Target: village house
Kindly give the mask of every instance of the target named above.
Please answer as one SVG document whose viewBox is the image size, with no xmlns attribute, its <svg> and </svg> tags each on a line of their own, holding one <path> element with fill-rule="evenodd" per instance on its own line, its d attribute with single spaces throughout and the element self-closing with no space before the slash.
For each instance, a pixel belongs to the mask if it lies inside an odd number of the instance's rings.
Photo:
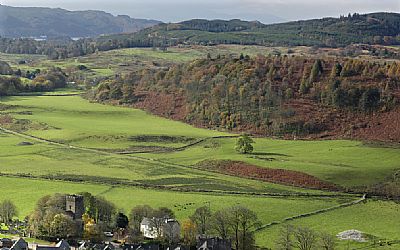
<svg viewBox="0 0 400 250">
<path fill-rule="evenodd" d="M 165 218 L 166 219 L 156 218 L 150 218 L 144 217 L 140 225 L 140 230 L 145 238 L 152 239 L 157 239 L 155 238 L 163 237 L 168 239 L 173 242 L 179 242 L 180 236 L 180 231 L 181 231 L 179 222 L 177 221 L 178 220 Z M 160 230 L 158 230 L 157 229 L 153 222 L 157 220 L 163 220 Z M 160 231 L 160 235 L 158 235 L 158 231 Z"/>
<path fill-rule="evenodd" d="M 121 246 L 121 249 L 124 250 L 158 250 L 160 249 L 159 244 L 148 242 L 150 243 L 134 244 L 125 244 Z"/>
<path fill-rule="evenodd" d="M 117 247 L 111 243 L 102 243 L 94 244 L 87 241 L 84 241 L 78 248 L 78 250 L 112 250 L 119 249 L 119 247 Z"/>
<path fill-rule="evenodd" d="M 28 244 L 23 238 L 19 238 L 12 246 L 10 249 L 11 250 L 29 250 L 28 245 Z"/>
<path fill-rule="evenodd" d="M 199 250 L 230 250 L 232 249 L 231 245 L 231 240 L 225 240 L 219 237 L 215 237 L 199 236 L 197 239 L 197 245 L 196 249 Z"/>
<path fill-rule="evenodd" d="M 56 245 L 52 246 L 41 245 L 33 244 L 32 250 L 71 250 L 71 248 L 67 241 L 63 240 L 60 240 Z"/>
</svg>

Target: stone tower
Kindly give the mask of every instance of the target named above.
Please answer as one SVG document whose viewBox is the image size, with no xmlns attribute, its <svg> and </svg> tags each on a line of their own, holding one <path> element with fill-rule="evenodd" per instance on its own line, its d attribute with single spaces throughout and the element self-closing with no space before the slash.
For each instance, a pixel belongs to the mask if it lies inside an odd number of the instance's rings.
<svg viewBox="0 0 400 250">
<path fill-rule="evenodd" d="M 66 212 L 72 213 L 73 215 L 73 219 L 77 220 L 81 220 L 85 210 L 84 207 L 84 205 L 83 196 L 77 195 L 67 195 L 66 198 Z"/>
</svg>

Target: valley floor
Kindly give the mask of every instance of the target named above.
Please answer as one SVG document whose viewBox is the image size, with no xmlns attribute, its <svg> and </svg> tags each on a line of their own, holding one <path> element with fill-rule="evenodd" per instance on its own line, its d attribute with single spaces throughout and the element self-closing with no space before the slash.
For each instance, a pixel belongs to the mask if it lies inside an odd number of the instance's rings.
<svg viewBox="0 0 400 250">
<path fill-rule="evenodd" d="M 298 187 L 229 175 L 196 167 L 198 163 L 208 160 L 231 160 L 243 162 L 262 168 L 281 169 L 301 172 L 345 189 L 379 183 L 399 169 L 400 149 L 394 148 L 373 147 L 356 141 L 291 141 L 256 138 L 254 154 L 241 155 L 234 152 L 235 134 L 195 128 L 185 124 L 153 116 L 139 110 L 90 103 L 78 96 L 17 96 L 0 99 L 0 168 L 1 199 L 11 199 L 16 203 L 21 219 L 29 214 L 40 197 L 54 193 L 75 193 L 85 191 L 102 196 L 115 203 L 117 207 L 127 213 L 136 205 L 145 204 L 170 207 L 180 220 L 188 218 L 196 208 L 208 204 L 215 210 L 231 205 L 242 204 L 255 211 L 264 225 L 275 222 L 303 225 L 334 235 L 345 230 L 357 229 L 381 240 L 398 240 L 400 235 L 399 222 L 395 220 L 400 213 L 400 205 L 394 202 L 369 199 L 347 207 L 337 206 L 360 199 L 360 195 Z M 257 244 L 264 247 L 273 247 L 281 224 L 279 224 L 257 231 Z M 285 218 L 316 212 L 321 212 L 286 222 Z M 349 243 L 352 248 L 363 247 L 373 243 L 370 241 L 366 243 Z M 348 242 L 339 242 L 340 248 L 346 249 Z"/>
</svg>

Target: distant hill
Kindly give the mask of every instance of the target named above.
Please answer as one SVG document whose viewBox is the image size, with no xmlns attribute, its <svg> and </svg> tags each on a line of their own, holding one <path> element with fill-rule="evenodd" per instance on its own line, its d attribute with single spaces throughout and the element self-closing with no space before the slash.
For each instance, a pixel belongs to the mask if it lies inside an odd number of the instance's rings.
<svg viewBox="0 0 400 250">
<path fill-rule="evenodd" d="M 101 11 L 95 11 L 91 10 L 85 11 L 70 11 L 61 9 L 30 7 L 13 7 L 0 5 L 0 36 L 17 38 L 18 37 L 37 37 L 41 36 L 56 37 L 95 37 L 104 34 L 110 34 L 134 32 L 160 23 L 159 21 L 142 19 L 136 19 L 123 15 L 117 16 Z"/>
<path fill-rule="evenodd" d="M 158 47 L 163 49 L 170 46 L 183 45 L 202 45 L 235 44 L 271 46 L 309 46 L 332 47 L 345 47 L 352 44 L 389 45 L 400 45 L 400 13 L 374 13 L 361 15 L 355 14 L 338 18 L 327 18 L 266 25 L 256 21 L 250 22 L 236 19 L 230 20 L 209 20 L 197 19 L 176 23 L 161 23 L 154 25 L 157 21 L 142 21 L 149 27 L 133 33 L 120 33 L 130 29 L 134 30 L 145 26 L 131 25 L 136 21 L 125 16 L 114 17 L 110 14 L 97 11 L 69 12 L 64 10 L 59 10 L 38 8 L 46 13 L 56 11 L 66 14 L 46 18 L 55 22 L 44 22 L 46 15 L 35 14 L 38 18 L 26 16 L 22 13 L 18 14 L 25 17 L 12 21 L 11 12 L 6 15 L 0 15 L 0 19 L 7 25 L 0 25 L 6 28 L 2 32 L 7 32 L 11 36 L 35 36 L 31 30 L 41 30 L 39 34 L 56 35 L 67 34 L 72 37 L 93 36 L 100 33 L 113 33 L 121 31 L 117 34 L 99 36 L 95 38 L 83 39 L 74 42 L 68 41 L 63 43 L 54 39 L 50 42 L 42 42 L 29 39 L 16 39 L 4 38 L 0 39 L 0 52 L 11 53 L 44 54 L 53 59 L 60 59 L 85 55 L 100 51 L 106 51 L 120 48 L 143 47 Z M 25 19 L 32 21 L 28 22 L 21 22 Z M 103 15 L 105 18 L 96 18 Z M 84 25 L 86 19 L 88 24 Z M 14 30 L 10 26 L 15 26 Z M 29 27 L 39 27 L 34 29 Z M 2 8 L 11 8 L 2 6 Z"/>
<path fill-rule="evenodd" d="M 258 22 L 249 22 L 237 20 L 224 21 L 222 20 L 192 20 L 179 23 L 167 24 L 160 24 L 133 34 L 103 37 L 101 40 L 115 39 L 136 41 L 140 44 L 164 44 L 168 46 L 180 44 L 201 44 L 205 45 L 222 44 L 231 44 L 284 45 L 329 46 L 327 47 L 345 46 L 354 43 L 381 44 L 400 44 L 400 13 L 372 13 L 363 15 L 355 14 L 338 18 L 327 18 L 267 25 L 262 24 Z"/>
</svg>

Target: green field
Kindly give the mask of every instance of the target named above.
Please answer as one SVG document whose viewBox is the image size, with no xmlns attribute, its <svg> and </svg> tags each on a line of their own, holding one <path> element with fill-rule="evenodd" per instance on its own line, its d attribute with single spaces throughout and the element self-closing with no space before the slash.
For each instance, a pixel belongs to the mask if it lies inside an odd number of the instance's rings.
<svg viewBox="0 0 400 250">
<path fill-rule="evenodd" d="M 258 213 L 262 222 L 267 223 L 297 214 L 337 205 L 341 201 L 334 199 L 316 199 L 312 201 L 300 198 L 285 199 L 239 195 L 226 195 L 191 193 L 186 193 L 167 191 L 161 191 L 146 189 L 115 187 L 104 185 L 82 184 L 40 180 L 33 180 L 16 178 L 0 177 L 2 187 L 10 191 L 3 194 L 2 198 L 15 200 L 21 218 L 27 215 L 33 210 L 35 203 L 39 198 L 48 194 L 59 193 L 74 193 L 87 191 L 93 194 L 102 196 L 115 203 L 120 210 L 128 213 L 133 206 L 144 204 L 148 204 L 154 207 L 167 206 L 174 210 L 179 220 L 188 218 L 194 211 L 198 207 L 210 204 L 211 208 L 215 210 L 225 207 L 239 204 L 249 206 Z M 20 198 L 15 199 L 16 195 Z"/>
<path fill-rule="evenodd" d="M 304 172 L 336 184 L 348 187 L 374 184 L 384 180 L 400 168 L 400 149 L 396 148 L 383 148 L 366 146 L 362 142 L 341 140 L 313 141 L 297 141 L 277 140 L 261 138 L 255 139 L 254 149 L 254 153 L 246 156 L 241 155 L 236 153 L 234 149 L 235 139 L 213 139 L 203 143 L 184 151 L 170 153 L 146 154 L 142 156 L 160 159 L 164 161 L 173 162 L 188 165 L 192 165 L 202 160 L 209 159 L 238 160 L 265 167 L 286 169 Z M 208 148 L 204 146 L 213 142 L 220 147 L 216 148 Z"/>
<path fill-rule="evenodd" d="M 37 200 L 44 195 L 58 192 L 69 193 L 88 191 L 96 195 L 101 195 L 115 203 L 119 210 L 126 212 L 139 203 L 173 208 L 180 220 L 187 218 L 197 207 L 208 204 L 215 210 L 235 204 L 245 205 L 256 212 L 264 225 L 288 217 L 331 207 L 358 198 L 354 196 L 331 198 L 323 196 L 331 193 L 326 191 L 310 190 L 213 173 L 192 168 L 198 162 L 210 159 L 240 160 L 263 167 L 290 169 L 308 173 L 326 181 L 347 187 L 352 187 L 377 183 L 394 173 L 400 166 L 400 149 L 367 146 L 361 142 L 340 140 L 334 141 L 291 141 L 262 138 L 255 138 L 255 153 L 248 155 L 239 155 L 234 150 L 235 138 L 212 138 L 216 136 L 233 136 L 229 133 L 196 128 L 182 123 L 154 116 L 141 110 L 90 103 L 78 96 L 16 96 L 1 98 L 0 116 L 13 116 L 16 120 L 12 123 L 4 123 L 0 126 L 18 133 L 0 132 L 0 184 L 3 191 L 0 200 L 11 198 L 19 208 L 21 218 L 29 214 Z M 394 203 L 370 200 L 366 203 L 293 221 L 293 224 L 303 225 L 335 235 L 343 230 L 358 229 L 382 239 L 396 239 L 399 232 L 398 221 L 392 219 L 398 217 L 400 206 Z M 272 247 L 280 226 L 274 226 L 257 233 L 257 244 Z M 202 140 L 204 141 L 184 149 L 175 151 L 180 147 Z M 271 197 L 266 194 L 290 195 L 287 197 Z M 309 194 L 314 196 L 302 198 L 297 194 Z M 366 244 L 351 244 L 356 248 Z M 150 153 L 137 153 L 147 149 Z"/>
<path fill-rule="evenodd" d="M 399 236 L 400 220 L 398 219 L 400 212 L 400 205 L 397 203 L 385 201 L 371 201 L 350 207 L 344 208 L 323 214 L 317 215 L 311 217 L 299 219 L 290 223 L 290 225 L 299 226 L 306 226 L 311 228 L 316 231 L 330 233 L 328 234 L 334 235 L 344 231 L 353 229 L 361 231 L 367 234 L 375 236 L 379 239 L 394 240 L 398 240 Z M 270 228 L 259 232 L 258 236 L 259 244 L 274 247 L 274 240 L 278 234 L 280 226 L 274 226 Z M 338 242 L 340 249 L 349 249 L 346 247 L 350 246 L 350 249 L 371 245 L 373 241 L 365 243 L 346 242 Z M 399 249 L 400 245 L 398 244 L 388 248 L 387 246 L 378 248 L 379 249 Z M 374 249 L 373 247 L 369 249 Z"/>
<path fill-rule="evenodd" d="M 278 168 L 301 171 L 315 176 L 323 180 L 347 187 L 368 185 L 380 182 L 400 168 L 400 148 L 383 148 L 367 146 L 361 142 L 351 141 L 300 141 L 273 140 L 262 138 L 255 139 L 255 152 L 250 155 L 239 155 L 234 150 L 235 138 L 212 139 L 213 136 L 231 135 L 223 132 L 195 128 L 189 125 L 153 116 L 141 110 L 109 106 L 91 103 L 77 96 L 53 97 L 49 96 L 25 97 L 9 97 L 1 99 L 2 103 L 15 106 L 7 111 L 19 119 L 28 119 L 42 125 L 45 129 L 32 129 L 24 132 L 34 136 L 70 145 L 116 152 L 149 150 L 158 152 L 139 155 L 149 159 L 156 159 L 180 165 L 191 166 L 203 160 L 210 159 L 223 159 L 238 160 L 265 167 Z M 203 138 L 210 138 L 206 141 L 181 151 L 165 153 L 159 153 L 160 148 L 166 150 L 180 147 Z M 143 136 L 144 140 L 137 140 L 137 136 Z M 161 140 L 161 136 L 168 136 L 167 140 Z"/>
</svg>

